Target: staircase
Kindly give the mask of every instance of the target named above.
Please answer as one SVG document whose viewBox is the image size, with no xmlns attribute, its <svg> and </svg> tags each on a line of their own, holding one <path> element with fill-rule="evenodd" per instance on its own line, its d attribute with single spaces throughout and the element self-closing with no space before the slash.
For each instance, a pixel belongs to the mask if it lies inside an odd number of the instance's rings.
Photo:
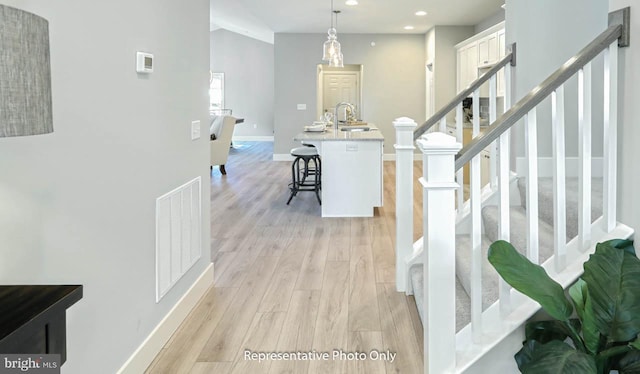
<svg viewBox="0 0 640 374">
<path fill-rule="evenodd" d="M 519 350 L 524 337 L 524 325 L 540 308 L 538 304 L 512 289 L 501 279 L 487 260 L 487 248 L 496 240 L 508 240 L 531 261 L 544 267 L 548 274 L 566 289 L 582 274 L 582 266 L 599 242 L 615 238 L 629 238 L 634 230 L 617 221 L 616 209 L 617 169 L 617 120 L 618 48 L 625 46 L 629 29 L 627 8 L 610 14 L 611 26 L 516 104 L 511 105 L 511 68 L 515 63 L 515 47 L 495 66 L 459 94 L 419 128 L 409 117 L 395 120 L 396 137 L 396 289 L 414 296 L 424 328 L 425 374 L 462 373 L 518 372 L 512 355 Z M 603 151 L 601 160 L 594 160 L 592 153 L 592 60 L 604 53 L 604 86 Z M 565 83 L 576 75 L 578 83 L 577 97 L 566 98 L 578 101 L 578 157 L 569 163 L 565 153 Z M 423 237 L 413 244 L 413 164 L 414 142 L 423 154 L 423 176 L 418 179 L 423 188 Z M 511 164 L 511 127 L 518 123 L 524 127 L 524 161 L 517 174 Z M 538 126 L 551 126 L 553 156 L 550 166 L 539 165 L 537 134 Z M 462 148 L 462 99 L 473 95 L 473 140 Z M 479 87 L 489 83 L 489 127 L 481 133 L 479 123 Z M 504 115 L 497 117 L 496 81 L 498 73 L 504 73 L 505 86 Z M 488 185 L 481 186 L 481 152 L 486 149 L 492 154 Z M 539 104 L 548 98 L 551 102 L 551 121 L 538 121 Z M 456 110 L 455 138 L 447 134 L 446 115 Z M 466 181 L 462 169 L 467 164 L 471 176 Z"/>
<path fill-rule="evenodd" d="M 471 240 L 468 234 L 456 234 L 456 333 L 470 323 L 471 264 L 472 252 Z M 499 213 L 497 205 L 487 205 L 482 208 L 482 225 L 484 232 L 481 238 L 482 258 L 482 282 L 483 286 L 482 303 L 483 311 L 498 301 L 498 286 L 499 276 L 487 260 L 487 252 L 490 244 L 500 239 L 499 232 Z M 553 210 L 548 208 L 553 206 L 553 179 L 548 177 L 539 179 L 539 192 L 538 196 L 539 214 L 539 239 L 540 261 L 545 262 L 553 255 L 554 237 L 554 221 Z M 510 206 L 511 243 L 524 254 L 527 239 L 526 208 L 525 194 L 526 190 L 526 183 L 525 178 L 517 178 L 520 205 Z M 576 196 L 579 196 L 578 178 L 567 178 L 566 233 L 567 243 L 578 235 L 578 202 Z M 409 270 L 412 292 L 415 297 L 416 303 L 420 317 L 423 316 L 424 273 L 422 264 L 413 264 Z M 602 215 L 602 178 L 592 178 L 592 211 L 591 218 L 592 222 Z"/>
</svg>

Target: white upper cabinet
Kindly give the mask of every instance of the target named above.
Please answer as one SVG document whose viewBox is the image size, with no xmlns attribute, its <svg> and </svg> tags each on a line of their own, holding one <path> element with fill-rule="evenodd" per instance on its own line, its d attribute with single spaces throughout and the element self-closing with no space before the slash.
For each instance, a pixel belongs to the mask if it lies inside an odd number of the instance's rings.
<svg viewBox="0 0 640 374">
<path fill-rule="evenodd" d="M 456 45 L 457 55 L 457 89 L 459 93 L 482 74 L 502 59 L 505 55 L 505 35 L 504 22 L 502 22 Z M 502 69 L 497 78 L 497 96 L 504 96 L 504 74 Z"/>
<path fill-rule="evenodd" d="M 477 78 L 478 71 L 477 68 L 477 63 L 478 47 L 477 43 L 471 43 L 460 50 L 459 48 L 457 53 L 458 59 L 457 90 L 458 92 L 465 88 Z"/>
<path fill-rule="evenodd" d="M 478 41 L 478 53 L 477 66 L 481 67 L 483 66 L 492 65 L 498 62 L 499 51 L 498 50 L 498 37 L 497 33 L 493 33 L 489 35 Z"/>
</svg>

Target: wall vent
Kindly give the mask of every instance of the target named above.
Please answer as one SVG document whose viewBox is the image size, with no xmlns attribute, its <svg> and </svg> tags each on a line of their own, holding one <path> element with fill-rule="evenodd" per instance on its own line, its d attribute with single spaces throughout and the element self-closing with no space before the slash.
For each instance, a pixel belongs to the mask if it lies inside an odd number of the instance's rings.
<svg viewBox="0 0 640 374">
<path fill-rule="evenodd" d="M 156 302 L 159 302 L 162 298 L 197 261 L 201 256 L 201 225 L 202 221 L 201 202 L 201 177 L 197 177 L 183 185 L 157 198 L 156 203 Z"/>
</svg>

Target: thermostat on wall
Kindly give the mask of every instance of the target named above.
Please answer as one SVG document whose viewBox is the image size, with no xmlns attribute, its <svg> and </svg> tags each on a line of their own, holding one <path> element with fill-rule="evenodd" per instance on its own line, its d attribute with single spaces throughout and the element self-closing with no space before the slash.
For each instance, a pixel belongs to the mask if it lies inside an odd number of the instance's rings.
<svg viewBox="0 0 640 374">
<path fill-rule="evenodd" d="M 139 73 L 153 73 L 153 54 L 142 52 L 137 52 L 136 67 L 136 71 Z"/>
</svg>

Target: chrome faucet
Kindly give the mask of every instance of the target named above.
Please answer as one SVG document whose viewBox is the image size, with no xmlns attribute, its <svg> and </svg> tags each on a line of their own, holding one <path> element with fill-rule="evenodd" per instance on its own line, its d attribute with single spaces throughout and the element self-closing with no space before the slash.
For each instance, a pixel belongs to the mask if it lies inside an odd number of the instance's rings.
<svg viewBox="0 0 640 374">
<path fill-rule="evenodd" d="M 336 105 L 334 114 L 335 126 L 336 130 L 338 127 L 338 111 L 340 107 L 345 106 L 349 108 L 351 112 L 351 113 L 355 113 L 355 108 L 352 103 L 345 102 L 341 102 Z M 348 122 L 348 118 L 345 118 L 345 122 Z"/>
</svg>

